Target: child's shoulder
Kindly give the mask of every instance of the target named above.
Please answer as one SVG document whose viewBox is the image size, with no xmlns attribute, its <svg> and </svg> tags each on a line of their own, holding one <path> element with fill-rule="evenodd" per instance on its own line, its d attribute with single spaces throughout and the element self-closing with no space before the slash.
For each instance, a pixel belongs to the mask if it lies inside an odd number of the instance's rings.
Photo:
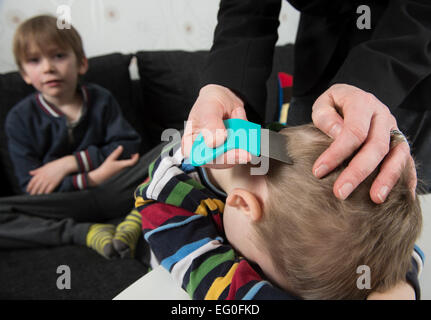
<svg viewBox="0 0 431 320">
<path fill-rule="evenodd" d="M 88 105 L 92 111 L 98 114 L 105 112 L 111 112 L 107 110 L 112 110 L 116 105 L 116 101 L 113 95 L 110 91 L 103 87 L 97 84 L 91 83 L 85 83 L 81 85 L 81 86 L 85 95 L 87 96 L 86 98 Z"/>
<path fill-rule="evenodd" d="M 85 83 L 81 85 L 83 86 L 82 87 L 86 92 L 89 96 L 89 98 L 92 98 L 97 100 L 100 99 L 107 99 L 111 97 L 112 93 L 107 89 L 97 84 L 93 83 Z"/>
<path fill-rule="evenodd" d="M 36 102 L 36 93 L 32 93 L 27 96 L 14 105 L 8 113 L 6 119 L 6 123 L 8 123 L 14 119 L 17 118 L 29 117 L 34 111 L 35 110 L 34 106 Z"/>
</svg>

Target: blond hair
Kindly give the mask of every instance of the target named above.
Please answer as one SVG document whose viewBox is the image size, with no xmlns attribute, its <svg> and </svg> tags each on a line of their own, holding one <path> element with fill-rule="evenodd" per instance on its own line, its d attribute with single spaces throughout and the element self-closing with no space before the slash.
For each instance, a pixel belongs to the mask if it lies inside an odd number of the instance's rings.
<svg viewBox="0 0 431 320">
<path fill-rule="evenodd" d="M 46 44 L 53 43 L 64 49 L 72 49 L 76 56 L 78 62 L 80 65 L 85 57 L 85 53 L 83 47 L 82 40 L 79 34 L 73 26 L 69 28 L 59 29 L 57 26 L 57 20 L 55 17 L 48 15 L 41 15 L 28 19 L 19 25 L 15 33 L 13 41 L 13 52 L 17 66 L 22 70 L 22 63 L 27 57 L 29 53 L 30 44 L 36 44 L 39 49 L 42 50 L 46 47 Z"/>
<path fill-rule="evenodd" d="M 411 257 L 415 241 L 419 236 L 422 224 L 421 209 L 417 198 L 413 198 L 407 184 L 407 168 L 402 174 L 401 178 L 392 190 L 383 204 L 376 204 L 371 201 L 369 194 L 370 187 L 378 172 L 378 168 L 344 201 L 336 198 L 333 193 L 333 185 L 340 172 L 348 165 L 348 160 L 335 170 L 322 179 L 315 178 L 312 173 L 312 166 L 319 155 L 328 148 L 332 140 L 311 124 L 283 129 L 281 133 L 287 136 L 287 149 L 293 160 L 294 165 L 286 165 L 272 159 L 266 179 L 269 197 L 264 205 L 265 214 L 262 221 L 254 226 L 263 249 L 268 252 L 276 269 L 283 277 L 289 290 L 306 299 L 364 299 L 372 291 L 384 291 L 405 278 L 411 264 Z M 361 274 L 357 274 L 357 268 L 363 265 L 370 267 L 371 289 L 361 289 L 357 288 L 357 281 Z"/>
</svg>

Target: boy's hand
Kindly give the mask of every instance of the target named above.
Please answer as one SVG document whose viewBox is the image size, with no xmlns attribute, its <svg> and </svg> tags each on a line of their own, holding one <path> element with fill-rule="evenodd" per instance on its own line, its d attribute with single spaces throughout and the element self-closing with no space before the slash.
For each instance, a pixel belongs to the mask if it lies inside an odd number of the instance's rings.
<svg viewBox="0 0 431 320">
<path fill-rule="evenodd" d="M 115 175 L 127 167 L 134 166 L 137 162 L 139 158 L 139 154 L 137 153 L 132 155 L 130 159 L 122 160 L 117 160 L 123 151 L 123 146 L 118 146 L 105 160 L 98 168 L 88 173 L 89 186 L 93 187 L 102 183 L 111 177 Z"/>
<path fill-rule="evenodd" d="M 33 176 L 27 186 L 26 190 L 30 195 L 41 194 L 48 194 L 53 192 L 65 177 L 69 174 L 77 170 L 77 165 L 75 157 L 71 155 L 55 160 L 50 162 L 36 169 L 28 172 L 32 176 Z"/>
</svg>

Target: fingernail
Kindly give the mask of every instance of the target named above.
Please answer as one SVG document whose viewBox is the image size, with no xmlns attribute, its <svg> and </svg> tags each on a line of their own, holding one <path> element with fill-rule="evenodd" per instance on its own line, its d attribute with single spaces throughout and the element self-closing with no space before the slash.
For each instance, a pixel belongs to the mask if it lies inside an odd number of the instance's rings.
<svg viewBox="0 0 431 320">
<path fill-rule="evenodd" d="M 321 178 L 322 177 L 327 173 L 328 169 L 327 165 L 325 164 L 320 165 L 316 170 L 315 168 L 314 174 L 317 178 Z"/>
<path fill-rule="evenodd" d="M 345 183 L 338 191 L 339 195 L 342 200 L 345 200 L 350 194 L 353 190 L 353 185 L 350 183 Z"/>
<path fill-rule="evenodd" d="M 384 202 L 388 193 L 389 189 L 387 186 L 383 186 L 380 190 L 378 194 L 377 195 L 380 201 L 383 202 Z"/>
<path fill-rule="evenodd" d="M 333 126 L 329 132 L 329 136 L 334 139 L 339 135 L 342 129 L 341 125 L 337 123 L 334 125 Z"/>
</svg>

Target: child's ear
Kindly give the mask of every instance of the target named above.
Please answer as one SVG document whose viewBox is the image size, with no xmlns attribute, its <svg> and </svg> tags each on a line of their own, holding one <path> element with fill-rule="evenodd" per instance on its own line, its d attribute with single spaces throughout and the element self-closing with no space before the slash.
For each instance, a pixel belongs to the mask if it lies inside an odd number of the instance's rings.
<svg viewBox="0 0 431 320">
<path fill-rule="evenodd" d="M 81 61 L 78 72 L 80 74 L 78 75 L 83 75 L 87 72 L 89 64 L 88 66 L 88 60 L 85 56 Z"/>
<path fill-rule="evenodd" d="M 255 222 L 261 219 L 263 213 L 260 203 L 254 194 L 244 189 L 236 188 L 230 192 L 226 200 L 226 204 L 239 210 L 254 222 Z"/>
</svg>

